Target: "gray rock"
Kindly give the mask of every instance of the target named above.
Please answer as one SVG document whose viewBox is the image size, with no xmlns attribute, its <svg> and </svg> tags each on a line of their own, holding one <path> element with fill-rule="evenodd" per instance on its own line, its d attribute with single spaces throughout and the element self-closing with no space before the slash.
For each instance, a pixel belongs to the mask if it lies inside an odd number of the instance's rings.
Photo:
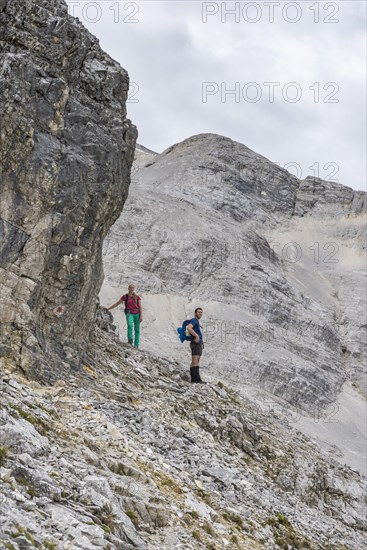
<svg viewBox="0 0 367 550">
<path fill-rule="evenodd" d="M 365 394 L 366 335 L 365 326 L 366 295 L 363 274 L 363 259 L 365 252 L 365 226 L 363 222 L 366 194 L 342 185 L 311 178 L 301 181 L 244 145 L 215 134 L 199 134 L 176 144 L 160 154 L 145 151 L 139 146 L 136 151 L 134 179 L 123 214 L 111 229 L 104 244 L 104 263 L 106 276 L 100 297 L 118 295 L 131 279 L 136 281 L 144 298 L 146 323 L 143 327 L 143 346 L 153 353 L 168 355 L 181 364 L 187 363 L 184 347 L 178 345 L 174 328 L 182 323 L 182 316 L 191 316 L 198 303 L 204 308 L 203 325 L 205 344 L 202 372 L 240 387 L 262 389 L 311 414 L 335 402 L 348 379 Z M 118 312 L 113 313 L 121 325 L 123 339 L 125 327 Z M 142 203 L 149 205 L 142 217 L 140 207 Z"/>
<path fill-rule="evenodd" d="M 343 215 L 358 215 L 364 213 L 366 209 L 366 193 L 362 191 L 355 191 L 351 188 L 337 183 L 324 181 L 318 178 L 308 176 L 306 179 L 301 181 L 297 193 L 295 209 L 295 214 L 299 216 L 303 216 L 307 214 L 312 216 L 319 215 L 326 215 L 337 218 Z"/>
<path fill-rule="evenodd" d="M 33 467 L 33 468 L 26 467 L 19 465 L 13 469 L 12 474 L 16 480 L 20 479 L 22 483 L 27 482 L 34 492 L 39 496 L 44 496 L 52 500 L 57 501 L 61 501 L 61 489 L 57 485 L 55 481 L 44 472 L 38 468 Z"/>
<path fill-rule="evenodd" d="M 3 158 L 2 164 L 0 225 L 2 267 L 6 268 L 2 282 L 2 338 L 8 347 L 1 346 L 2 355 L 16 363 L 30 377 L 49 382 L 68 376 L 71 370 L 80 368 L 88 336 L 93 324 L 97 297 L 103 278 L 101 256 L 102 240 L 121 211 L 127 195 L 136 136 L 135 128 L 126 117 L 126 104 L 129 82 L 127 72 L 101 50 L 97 39 L 88 32 L 78 20 L 68 15 L 65 2 L 39 0 L 36 5 L 30 0 L 17 0 L 0 4 L 1 46 L 0 108 L 2 113 L 1 147 Z"/>
<path fill-rule="evenodd" d="M 14 538 L 14 542 L 18 547 L 21 550 L 31 548 L 35 547 L 34 546 L 32 542 L 33 541 L 28 540 L 24 535 L 21 535 Z"/>
<path fill-rule="evenodd" d="M 42 436 L 31 423 L 21 419 L 16 419 L 9 415 L 7 423 L 1 427 L 1 440 L 2 446 L 7 447 L 12 451 L 19 453 L 26 453 L 32 456 L 43 456 L 49 452 L 49 443 L 46 437 Z"/>
</svg>

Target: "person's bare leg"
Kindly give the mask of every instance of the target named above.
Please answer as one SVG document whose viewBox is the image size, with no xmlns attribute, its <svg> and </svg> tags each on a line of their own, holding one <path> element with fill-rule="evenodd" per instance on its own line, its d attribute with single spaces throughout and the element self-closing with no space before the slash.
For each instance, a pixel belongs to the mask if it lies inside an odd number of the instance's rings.
<svg viewBox="0 0 367 550">
<path fill-rule="evenodd" d="M 191 367 L 194 367 L 199 366 L 200 361 L 200 357 L 202 357 L 198 355 L 194 355 L 192 356 Z"/>
</svg>

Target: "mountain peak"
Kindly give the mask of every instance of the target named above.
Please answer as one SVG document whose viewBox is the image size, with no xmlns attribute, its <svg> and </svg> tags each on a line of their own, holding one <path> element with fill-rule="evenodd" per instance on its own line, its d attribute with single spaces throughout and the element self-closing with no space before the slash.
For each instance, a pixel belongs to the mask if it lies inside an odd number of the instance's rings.
<svg viewBox="0 0 367 550">
<path fill-rule="evenodd" d="M 203 148 L 203 153 L 206 149 L 210 151 L 214 148 L 214 150 L 223 148 L 227 151 L 235 151 L 238 147 L 243 150 L 245 149 L 255 154 L 257 154 L 243 144 L 233 140 L 229 137 L 213 133 L 200 133 L 189 137 L 165 149 L 161 154 L 167 154 L 177 148 L 182 149 L 189 149 L 192 147 L 198 147 Z"/>
</svg>

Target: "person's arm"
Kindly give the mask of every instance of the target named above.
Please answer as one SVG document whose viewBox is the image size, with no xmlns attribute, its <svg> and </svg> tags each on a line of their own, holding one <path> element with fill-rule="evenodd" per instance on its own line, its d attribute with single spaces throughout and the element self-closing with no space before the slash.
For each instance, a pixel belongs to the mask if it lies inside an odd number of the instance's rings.
<svg viewBox="0 0 367 550">
<path fill-rule="evenodd" d="M 195 343 L 199 343 L 199 338 L 198 334 L 194 331 L 192 322 L 187 327 L 188 332 L 194 337 Z"/>
<path fill-rule="evenodd" d="M 123 302 L 122 298 L 120 298 L 116 303 L 111 306 L 107 308 L 104 308 L 108 311 L 112 309 L 113 309 L 119 305 Z"/>
<path fill-rule="evenodd" d="M 141 298 L 139 301 L 138 299 L 139 313 L 139 319 L 141 323 L 143 320 L 143 314 L 141 302 Z"/>
</svg>

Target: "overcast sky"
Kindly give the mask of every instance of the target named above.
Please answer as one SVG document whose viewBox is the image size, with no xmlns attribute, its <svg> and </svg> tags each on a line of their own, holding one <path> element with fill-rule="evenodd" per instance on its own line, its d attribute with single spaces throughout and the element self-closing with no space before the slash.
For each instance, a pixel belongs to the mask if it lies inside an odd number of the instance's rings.
<svg viewBox="0 0 367 550">
<path fill-rule="evenodd" d="M 302 179 L 309 175 L 338 181 L 355 189 L 365 189 L 366 173 L 365 151 L 366 147 L 366 4 L 364 0 L 330 1 L 279 1 L 211 2 L 169 0 L 163 1 L 148 0 L 132 2 L 69 0 L 69 11 L 79 18 L 91 32 L 99 38 L 101 46 L 129 72 L 131 84 L 128 114 L 139 130 L 139 143 L 158 152 L 194 134 L 211 132 L 224 135 L 242 143 L 284 167 Z"/>
</svg>

